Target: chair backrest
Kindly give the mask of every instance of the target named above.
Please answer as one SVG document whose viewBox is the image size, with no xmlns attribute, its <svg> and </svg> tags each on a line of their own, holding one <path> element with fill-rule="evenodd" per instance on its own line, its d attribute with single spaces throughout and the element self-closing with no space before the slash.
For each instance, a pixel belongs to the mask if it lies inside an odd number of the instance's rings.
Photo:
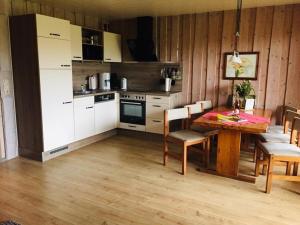
<svg viewBox="0 0 300 225">
<path fill-rule="evenodd" d="M 300 110 L 294 107 L 285 105 L 284 107 L 283 105 L 282 118 L 282 122 L 284 125 L 285 121 L 285 117 L 286 111 L 289 111 L 287 110 L 300 113 Z"/>
<path fill-rule="evenodd" d="M 296 144 L 299 148 L 300 146 L 300 114 L 299 117 L 295 117 L 293 120 L 292 130 L 291 137 L 291 144 Z"/>
<path fill-rule="evenodd" d="M 213 108 L 212 101 L 210 100 L 207 100 L 203 101 L 197 101 L 196 104 L 202 104 L 203 109 L 205 110 L 212 109 Z"/>
<path fill-rule="evenodd" d="M 198 103 L 194 104 L 186 105 L 184 107 L 189 109 L 189 115 L 198 114 L 203 112 L 204 111 L 203 108 L 203 104 L 196 104 Z"/>
<path fill-rule="evenodd" d="M 166 110 L 165 116 L 165 120 L 168 121 L 183 119 L 185 119 L 189 118 L 188 108 L 177 108 L 179 109 L 174 109 Z"/>
<path fill-rule="evenodd" d="M 186 123 L 186 121 L 185 120 L 189 118 L 188 108 L 179 108 L 177 109 L 173 109 L 165 110 L 164 119 L 164 136 L 166 137 L 169 133 L 169 122 L 175 120 L 182 120 L 182 128 L 184 128 Z"/>
<path fill-rule="evenodd" d="M 289 129 L 291 128 L 295 117 L 300 117 L 300 114 L 296 112 L 288 110 L 285 111 L 284 124 L 284 133 L 288 133 Z"/>
</svg>

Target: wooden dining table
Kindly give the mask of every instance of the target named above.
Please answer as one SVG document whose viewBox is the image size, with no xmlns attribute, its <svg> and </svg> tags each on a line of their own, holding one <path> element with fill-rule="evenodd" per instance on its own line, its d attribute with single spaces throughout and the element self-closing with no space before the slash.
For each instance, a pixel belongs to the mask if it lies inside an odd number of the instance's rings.
<svg viewBox="0 0 300 225">
<path fill-rule="evenodd" d="M 193 124 L 205 127 L 220 129 L 218 136 L 217 151 L 216 174 L 227 177 L 233 178 L 250 182 L 255 182 L 255 178 L 239 173 L 239 166 L 241 143 L 241 137 L 242 133 L 254 134 L 267 132 L 266 131 L 270 122 L 252 123 L 227 123 L 223 121 L 216 119 L 208 118 L 204 115 L 193 120 Z M 252 115 L 256 117 L 261 117 L 265 118 L 269 121 L 272 115 L 272 111 L 265 109 L 255 109 L 251 111 L 240 111 L 246 113 Z M 232 109 L 225 107 L 212 108 L 212 112 L 221 113 L 232 111 Z"/>
</svg>

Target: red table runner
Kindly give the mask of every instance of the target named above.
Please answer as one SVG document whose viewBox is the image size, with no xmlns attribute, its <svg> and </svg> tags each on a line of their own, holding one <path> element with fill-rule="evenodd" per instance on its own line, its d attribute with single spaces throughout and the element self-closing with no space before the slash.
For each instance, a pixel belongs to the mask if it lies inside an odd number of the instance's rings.
<svg viewBox="0 0 300 225">
<path fill-rule="evenodd" d="M 240 124 L 251 124 L 266 123 L 270 123 L 270 119 L 264 117 L 251 115 L 252 114 L 248 113 L 240 112 L 239 115 L 240 118 L 246 120 L 246 121 L 237 122 L 233 121 L 225 121 L 219 120 L 221 121 L 225 124 L 239 125 Z M 229 116 L 233 114 L 233 111 L 228 111 L 224 112 L 209 112 L 203 115 L 204 118 L 211 120 L 218 120 L 217 115 L 219 114 L 227 116 Z"/>
</svg>

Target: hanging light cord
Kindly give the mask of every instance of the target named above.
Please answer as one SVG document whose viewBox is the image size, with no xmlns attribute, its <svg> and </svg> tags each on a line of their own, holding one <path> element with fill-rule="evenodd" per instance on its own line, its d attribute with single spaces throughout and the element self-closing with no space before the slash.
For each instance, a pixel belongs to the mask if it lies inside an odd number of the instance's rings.
<svg viewBox="0 0 300 225">
<path fill-rule="evenodd" d="M 236 31 L 235 38 L 236 36 L 235 41 L 235 49 L 237 52 L 237 48 L 238 40 L 240 36 L 240 28 L 241 16 L 242 4 L 242 0 L 237 0 L 237 7 L 236 22 Z"/>
</svg>

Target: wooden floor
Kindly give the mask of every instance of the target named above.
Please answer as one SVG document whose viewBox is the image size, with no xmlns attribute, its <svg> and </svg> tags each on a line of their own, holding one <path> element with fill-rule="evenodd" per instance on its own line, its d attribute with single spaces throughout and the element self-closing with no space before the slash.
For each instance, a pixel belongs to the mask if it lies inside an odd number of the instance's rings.
<svg viewBox="0 0 300 225">
<path fill-rule="evenodd" d="M 43 164 L 19 158 L 0 164 L 0 220 L 12 219 L 24 225 L 41 225 L 56 224 L 67 225 L 71 224 L 80 225 L 111 225 L 115 224 L 124 225 L 131 224 L 144 225 L 171 225 L 175 224 L 188 225 L 193 224 L 198 225 L 203 224 L 207 225 L 216 224 L 241 225 L 245 224 L 254 225 L 280 224 L 293 225 L 300 224 L 300 185 L 296 183 L 278 181 L 274 182 L 272 193 L 268 195 L 263 193 L 265 177 L 261 176 L 256 184 L 252 184 L 207 174 L 197 171 L 198 165 L 189 162 L 187 176 L 178 175 L 181 167 L 179 162 L 171 159 L 167 167 L 162 167 L 162 147 L 160 142 L 135 138 L 119 135 L 106 140 L 49 161 Z M 245 159 L 241 161 L 242 168 L 251 172 L 254 165 Z"/>
</svg>

